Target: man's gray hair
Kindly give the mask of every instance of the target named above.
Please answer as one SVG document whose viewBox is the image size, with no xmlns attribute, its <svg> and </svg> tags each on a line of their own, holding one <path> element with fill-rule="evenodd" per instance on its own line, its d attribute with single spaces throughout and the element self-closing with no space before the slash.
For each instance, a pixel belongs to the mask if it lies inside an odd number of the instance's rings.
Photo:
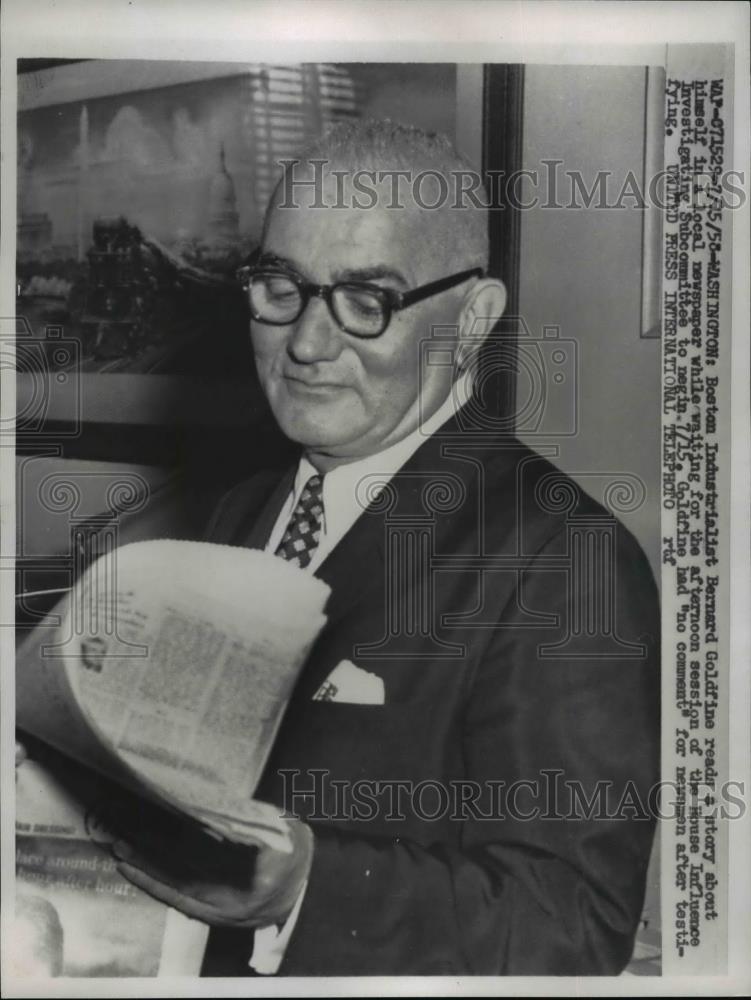
<svg viewBox="0 0 751 1000">
<path fill-rule="evenodd" d="M 487 269 L 489 252 L 488 215 L 485 192 L 478 172 L 466 157 L 459 153 L 447 135 L 386 119 L 367 119 L 335 123 L 302 152 L 298 162 L 325 161 L 324 171 L 374 172 L 388 179 L 397 171 L 408 171 L 410 175 L 399 182 L 399 199 L 423 212 L 431 255 L 440 258 L 444 267 L 454 271 L 477 266 Z M 430 183 L 417 185 L 417 205 L 409 193 L 415 190 L 414 180 L 421 174 Z M 271 199 L 270 208 L 276 203 L 279 190 L 284 185 L 284 175 Z M 474 193 L 472 197 L 466 193 L 471 186 Z"/>
</svg>

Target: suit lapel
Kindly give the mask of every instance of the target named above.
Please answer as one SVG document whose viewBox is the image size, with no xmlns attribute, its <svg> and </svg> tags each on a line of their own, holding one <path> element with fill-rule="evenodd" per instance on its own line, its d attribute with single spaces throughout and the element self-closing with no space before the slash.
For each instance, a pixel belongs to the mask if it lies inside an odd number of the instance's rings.
<svg viewBox="0 0 751 1000">
<path fill-rule="evenodd" d="M 347 611 L 361 600 L 365 593 L 383 576 L 383 546 L 385 527 L 385 516 L 372 505 L 362 512 L 352 527 L 322 562 L 314 574 L 330 586 L 331 594 L 326 609 L 329 626 L 340 619 Z"/>
<path fill-rule="evenodd" d="M 234 542 L 249 548 L 264 549 L 280 511 L 293 486 L 296 468 L 292 466 L 279 479 L 269 485 L 258 496 L 255 503 L 250 504 L 243 516 L 242 522 L 236 532 Z"/>
<path fill-rule="evenodd" d="M 326 610 L 329 626 L 339 620 L 369 592 L 384 584 L 386 539 L 389 522 L 407 524 L 426 516 L 424 488 L 427 484 L 426 476 L 440 476 L 445 461 L 441 454 L 441 432 L 455 435 L 457 426 L 453 417 L 439 431 L 424 442 L 391 479 L 382 497 L 377 497 L 360 515 L 352 527 L 323 561 L 314 573 L 331 587 L 332 593 Z"/>
</svg>

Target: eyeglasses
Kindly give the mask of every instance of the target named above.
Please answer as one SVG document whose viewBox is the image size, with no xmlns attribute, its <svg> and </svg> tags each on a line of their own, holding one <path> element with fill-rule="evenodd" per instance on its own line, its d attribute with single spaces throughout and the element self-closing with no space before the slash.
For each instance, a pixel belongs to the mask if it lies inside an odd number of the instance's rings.
<svg viewBox="0 0 751 1000">
<path fill-rule="evenodd" d="M 282 326 L 292 324 L 302 315 L 312 295 L 321 298 L 327 305 L 332 316 L 343 331 L 360 338 L 376 338 L 385 332 L 394 313 L 456 286 L 472 277 L 481 277 L 485 272 L 480 268 L 472 268 L 426 284 L 407 292 L 402 292 L 361 281 L 342 281 L 327 286 L 308 282 L 297 273 L 275 264 L 265 264 L 261 262 L 248 265 L 239 269 L 236 275 L 247 293 L 251 313 L 254 319 L 265 324 Z"/>
</svg>

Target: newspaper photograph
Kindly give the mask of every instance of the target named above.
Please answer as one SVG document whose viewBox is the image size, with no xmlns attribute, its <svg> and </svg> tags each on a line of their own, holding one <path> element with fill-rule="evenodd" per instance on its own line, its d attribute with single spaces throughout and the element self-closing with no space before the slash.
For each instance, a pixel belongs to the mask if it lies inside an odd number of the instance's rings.
<svg viewBox="0 0 751 1000">
<path fill-rule="evenodd" d="M 91 0 L 8 0 L 2 10 L 1 530 L 2 754 L 2 992 L 9 996 L 598 995 L 743 995 L 749 988 L 751 728 L 749 314 L 749 8 L 739 3 L 354 2 L 113 2 L 103 17 Z"/>
</svg>

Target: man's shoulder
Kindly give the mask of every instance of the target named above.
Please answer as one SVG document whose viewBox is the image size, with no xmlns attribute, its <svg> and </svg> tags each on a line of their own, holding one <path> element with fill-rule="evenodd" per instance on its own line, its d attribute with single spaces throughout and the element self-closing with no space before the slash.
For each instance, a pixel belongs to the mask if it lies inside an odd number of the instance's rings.
<svg viewBox="0 0 751 1000">
<path fill-rule="evenodd" d="M 510 438 L 483 449 L 483 468 L 486 481 L 486 503 L 492 498 L 497 500 L 495 507 L 514 511 L 517 530 L 525 536 L 527 551 L 548 546 L 557 537 L 562 547 L 568 547 L 567 535 L 586 530 L 612 532 L 619 549 L 630 552 L 638 558 L 644 558 L 642 547 L 621 518 L 636 510 L 646 500 L 646 489 L 639 477 L 627 473 L 590 469 L 567 473 L 555 464 L 556 455 L 546 455 L 515 438 Z"/>
<path fill-rule="evenodd" d="M 243 533 L 245 525 L 256 517 L 285 476 L 287 470 L 276 468 L 263 468 L 237 482 L 221 496 L 208 523 L 204 536 L 205 540 L 221 544 L 233 544 L 238 536 Z"/>
</svg>

